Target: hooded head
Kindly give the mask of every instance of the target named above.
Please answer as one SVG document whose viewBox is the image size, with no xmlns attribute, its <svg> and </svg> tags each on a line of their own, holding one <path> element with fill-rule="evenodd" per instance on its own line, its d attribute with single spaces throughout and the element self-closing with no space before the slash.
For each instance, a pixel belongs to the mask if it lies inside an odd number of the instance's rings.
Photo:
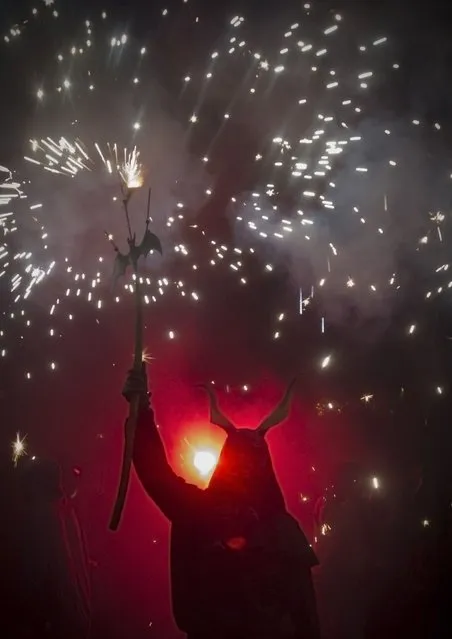
<svg viewBox="0 0 452 639">
<path fill-rule="evenodd" d="M 210 421 L 226 432 L 227 438 L 220 454 L 218 462 L 209 484 L 208 491 L 246 501 L 250 505 L 264 504 L 269 507 L 285 507 L 283 497 L 275 475 L 266 438 L 267 433 L 274 427 L 286 419 L 289 413 L 292 394 L 295 381 L 294 379 L 287 389 L 285 394 L 278 406 L 266 417 L 256 429 L 242 428 L 238 429 L 219 409 L 216 397 L 211 387 L 203 387 L 210 397 Z"/>
</svg>

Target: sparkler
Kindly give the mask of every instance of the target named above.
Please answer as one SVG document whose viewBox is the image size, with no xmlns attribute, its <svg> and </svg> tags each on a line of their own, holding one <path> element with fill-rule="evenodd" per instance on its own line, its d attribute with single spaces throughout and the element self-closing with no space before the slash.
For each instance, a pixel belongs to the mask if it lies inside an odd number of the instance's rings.
<svg viewBox="0 0 452 639">
<path fill-rule="evenodd" d="M 143 168 L 139 161 L 139 153 L 135 147 L 131 153 L 126 159 L 123 164 L 119 169 L 121 177 L 127 189 L 131 190 L 139 188 L 143 185 Z"/>
<path fill-rule="evenodd" d="M 135 149 L 119 170 L 122 181 L 122 193 L 124 210 L 128 231 L 128 240 L 129 252 L 125 255 L 121 254 L 115 244 L 110 240 L 117 255 L 116 260 L 118 267 L 116 271 L 118 276 L 124 274 L 128 266 L 132 267 L 134 275 L 135 321 L 134 355 L 133 366 L 135 371 L 140 372 L 143 360 L 143 320 L 142 299 L 138 269 L 139 258 L 145 258 L 151 251 L 156 250 L 161 254 L 162 250 L 161 243 L 157 236 L 149 231 L 149 217 L 151 192 L 149 189 L 145 230 L 142 241 L 137 245 L 136 236 L 131 227 L 128 206 L 131 197 L 135 189 L 140 188 L 143 182 L 142 169 L 138 161 L 139 154 Z M 122 466 L 119 487 L 110 523 L 110 529 L 114 531 L 118 528 L 126 499 L 131 469 L 136 425 L 138 414 L 140 398 L 139 394 L 135 394 L 130 401 L 129 415 L 126 424 Z"/>
</svg>

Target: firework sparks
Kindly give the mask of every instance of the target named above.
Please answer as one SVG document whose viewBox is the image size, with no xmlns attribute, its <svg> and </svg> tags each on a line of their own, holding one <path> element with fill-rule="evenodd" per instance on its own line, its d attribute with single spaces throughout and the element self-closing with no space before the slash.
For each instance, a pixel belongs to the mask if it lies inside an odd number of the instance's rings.
<svg viewBox="0 0 452 639">
<path fill-rule="evenodd" d="M 223 154 L 222 141 L 235 136 L 234 126 L 245 119 L 251 131 L 263 131 L 252 151 L 255 179 L 247 192 L 232 183 L 227 218 L 235 233 L 233 243 L 216 238 L 196 220 L 188 218 L 191 198 L 179 192 L 180 175 L 176 175 L 161 199 L 167 208 L 162 220 L 155 220 L 157 234 L 167 230 L 168 253 L 180 267 L 174 274 L 170 257 L 157 275 L 140 275 L 144 304 L 153 304 L 171 293 L 195 304 L 207 298 L 197 290 L 200 270 L 225 269 L 240 287 L 253 284 L 248 265 L 258 263 L 264 277 L 274 277 L 281 259 L 289 255 L 291 262 L 304 258 L 313 266 L 311 281 L 292 272 L 299 294 L 292 310 L 283 309 L 267 337 L 282 346 L 287 327 L 326 306 L 317 324 L 320 335 L 327 336 L 331 324 L 327 300 L 342 297 L 363 305 L 397 295 L 402 281 L 393 267 L 392 193 L 407 160 L 399 153 L 397 129 L 380 120 L 369 98 L 374 87 L 397 78 L 401 68 L 394 58 L 390 38 L 380 34 L 350 47 L 355 52 L 345 59 L 341 52 L 351 36 L 346 18 L 333 12 L 324 21 L 311 3 L 300 8 L 300 19 L 275 34 L 274 44 L 259 41 L 259 28 L 239 14 L 229 21 L 214 50 L 206 45 L 203 63 L 198 60 L 177 71 L 181 94 L 177 94 L 181 135 L 198 149 L 199 167 L 217 166 Z M 120 183 L 126 192 L 144 186 L 146 165 L 152 189 L 160 180 L 156 165 L 141 156 L 154 142 L 145 108 L 151 79 L 158 73 L 146 42 L 118 30 L 113 17 L 106 13 L 63 35 L 67 45 L 53 52 L 54 65 L 44 76 L 30 59 L 29 77 L 42 77 L 38 85 L 29 85 L 46 125 L 31 139 L 17 183 L 6 169 L 1 169 L 0 207 L 0 275 L 9 281 L 13 305 L 12 322 L 32 323 L 25 303 L 34 291 L 46 292 L 50 323 L 57 317 L 73 321 L 72 301 L 85 299 L 98 313 L 131 297 L 132 280 L 124 280 L 122 289 L 110 296 L 110 256 L 102 245 L 88 262 L 62 253 L 57 245 L 51 198 L 56 190 L 76 207 L 78 217 L 87 216 L 83 202 L 77 202 L 76 188 L 82 197 L 85 188 L 114 213 L 121 204 Z M 434 203 L 423 212 L 425 227 L 406 239 L 417 255 L 446 246 L 448 214 Z M 406 123 L 411 135 L 442 135 L 442 125 L 415 118 Z M 5 35 L 5 56 L 11 46 L 27 47 L 27 19 Z M 52 2 L 51 10 L 32 11 L 36 27 L 49 21 L 59 30 L 59 14 Z M 205 172 L 202 196 L 196 203 L 197 210 L 215 197 L 214 180 Z M 21 244 L 23 222 L 26 217 L 36 236 L 30 246 Z M 175 322 L 164 329 L 164 338 L 175 342 L 184 336 Z M 367 147 L 381 144 L 383 151 L 377 162 L 365 161 Z M 382 184 L 375 207 L 366 205 L 372 183 Z M 311 79 L 317 90 L 300 92 L 298 77 Z M 404 333 L 415 341 L 420 331 L 414 317 Z M 337 359 L 333 351 L 316 365 L 323 372 Z M 452 288 L 452 282 L 425 293 L 428 300 Z M 213 111 L 220 124 L 207 136 L 205 129 Z M 450 269 L 446 257 L 433 273 L 442 278 Z M 323 404 L 323 411 L 338 411 L 340 404 L 332 399 Z M 170 22 L 171 10 L 161 10 L 166 25 Z M 391 261 L 391 271 L 372 267 Z M 107 30 L 107 38 L 95 38 L 99 29 Z M 368 404 L 374 395 L 368 392 L 360 401 Z M 113 121 L 108 115 L 117 109 L 121 116 Z M 436 395 L 443 395 L 446 387 L 437 384 Z M 158 159 L 167 144 L 159 140 Z M 366 124 L 372 117 L 375 125 L 370 132 Z M 115 230 L 107 219 L 104 228 Z M 111 242 L 120 232 L 109 233 Z M 123 97 L 129 106 L 122 111 Z"/>
<path fill-rule="evenodd" d="M 16 435 L 16 439 L 12 443 L 12 459 L 14 466 L 17 466 L 18 462 L 21 458 L 27 454 L 26 441 L 26 436 L 22 437 L 19 432 Z"/>
<path fill-rule="evenodd" d="M 155 358 L 146 350 L 148 349 L 144 349 L 142 353 L 142 362 L 146 363 L 144 364 L 150 364 Z"/>
<path fill-rule="evenodd" d="M 119 168 L 119 172 L 127 189 L 130 190 L 140 188 L 143 184 L 144 180 L 143 173 L 143 168 L 139 160 L 139 152 L 135 147 L 132 152 L 126 156 L 124 161 Z"/>
<path fill-rule="evenodd" d="M 378 490 L 380 487 L 381 486 L 380 481 L 378 477 L 374 476 L 372 479 L 372 487 L 376 490 Z"/>
</svg>

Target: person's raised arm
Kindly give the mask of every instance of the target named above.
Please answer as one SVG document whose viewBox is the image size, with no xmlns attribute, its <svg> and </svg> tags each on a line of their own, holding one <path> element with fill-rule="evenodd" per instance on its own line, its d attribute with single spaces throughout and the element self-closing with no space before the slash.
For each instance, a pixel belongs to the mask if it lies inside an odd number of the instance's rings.
<svg viewBox="0 0 452 639">
<path fill-rule="evenodd" d="M 168 462 L 164 446 L 157 426 L 155 422 L 154 413 L 149 401 L 150 395 L 147 389 L 147 382 L 145 364 L 140 374 L 132 370 L 127 378 L 123 393 L 128 402 L 134 394 L 138 393 L 141 399 L 136 427 L 133 459 L 134 467 L 140 482 L 148 495 L 167 518 L 172 521 L 179 519 L 185 519 L 196 506 L 198 502 L 202 491 L 195 486 L 187 483 L 180 477 L 176 475 Z"/>
</svg>

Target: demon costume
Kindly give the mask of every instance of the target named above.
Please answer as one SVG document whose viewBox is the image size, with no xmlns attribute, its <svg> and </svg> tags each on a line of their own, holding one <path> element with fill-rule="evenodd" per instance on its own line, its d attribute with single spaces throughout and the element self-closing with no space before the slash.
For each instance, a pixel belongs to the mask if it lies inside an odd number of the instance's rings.
<svg viewBox="0 0 452 639">
<path fill-rule="evenodd" d="M 147 384 L 144 373 L 141 380 L 142 401 L 137 426 L 134 453 L 134 465 L 139 478 L 147 493 L 172 524 L 171 537 L 171 580 L 173 613 L 178 627 L 193 639 L 319 639 L 319 630 L 311 570 L 317 560 L 296 520 L 287 512 L 283 496 L 275 475 L 265 436 L 269 429 L 287 417 L 291 394 L 291 387 L 279 406 L 256 430 L 238 429 L 221 413 L 211 390 L 206 389 L 210 397 L 211 422 L 226 430 L 227 438 L 208 487 L 204 490 L 187 483 L 175 474 L 169 464 L 144 388 Z M 136 392 L 140 380 L 131 373 L 124 394 L 130 399 L 130 388 L 134 386 Z"/>
</svg>

